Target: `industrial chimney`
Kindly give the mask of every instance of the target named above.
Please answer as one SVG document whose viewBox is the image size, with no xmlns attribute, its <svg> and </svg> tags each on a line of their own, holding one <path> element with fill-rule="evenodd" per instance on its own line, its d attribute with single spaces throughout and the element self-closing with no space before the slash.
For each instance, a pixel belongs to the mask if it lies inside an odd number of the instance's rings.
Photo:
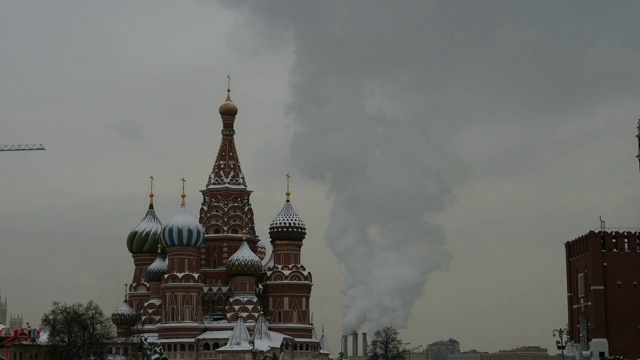
<svg viewBox="0 0 640 360">
<path fill-rule="evenodd" d="M 368 351 L 367 346 L 368 348 L 367 339 L 367 334 L 368 333 L 364 332 L 362 334 L 362 354 L 363 356 L 367 356 L 368 355 Z"/>
<path fill-rule="evenodd" d="M 352 344 L 352 355 L 354 356 L 358 356 L 358 333 L 356 332 L 353 333 Z"/>
</svg>

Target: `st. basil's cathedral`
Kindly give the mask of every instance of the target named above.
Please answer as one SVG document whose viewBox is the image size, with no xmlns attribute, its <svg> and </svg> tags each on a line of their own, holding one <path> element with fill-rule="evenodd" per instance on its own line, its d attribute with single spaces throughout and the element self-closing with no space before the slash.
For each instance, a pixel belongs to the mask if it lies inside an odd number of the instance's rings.
<svg viewBox="0 0 640 360">
<path fill-rule="evenodd" d="M 135 339 L 147 345 L 152 344 L 169 359 L 331 359 L 332 355 L 324 334 L 318 338 L 314 327 L 310 308 L 312 275 L 301 262 L 301 250 L 306 233 L 305 224 L 292 206 L 287 178 L 286 203 L 268 227 L 272 249 L 270 258 L 265 262 L 266 247 L 256 234 L 250 196 L 234 142 L 234 124 L 238 110 L 227 89 L 227 99 L 219 108 L 222 126 L 220 146 L 205 188 L 201 190 L 202 202 L 198 221 L 191 215 L 185 206 L 184 180 L 181 205 L 176 214 L 163 225 L 154 211 L 153 177 L 148 210 L 141 222 L 128 235 L 126 243 L 136 268 L 124 302 L 111 316 L 122 346 L 112 348 L 113 353 L 131 358 L 147 357 Z"/>
</svg>

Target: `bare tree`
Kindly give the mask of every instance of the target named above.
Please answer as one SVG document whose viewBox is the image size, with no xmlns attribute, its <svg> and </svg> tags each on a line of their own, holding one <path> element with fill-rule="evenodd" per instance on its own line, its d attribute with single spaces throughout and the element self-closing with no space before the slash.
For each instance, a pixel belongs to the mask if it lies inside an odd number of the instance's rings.
<svg viewBox="0 0 640 360">
<path fill-rule="evenodd" d="M 89 358 L 98 360 L 106 358 L 106 345 L 114 339 L 113 327 L 109 319 L 104 314 L 98 305 L 91 300 L 85 305 L 78 303 L 70 305 L 53 302 L 51 310 L 42 317 L 41 324 L 48 337 L 47 343 L 48 353 L 48 358 L 57 359 L 84 360 Z"/>
<path fill-rule="evenodd" d="M 403 346 L 403 342 L 399 337 L 398 331 L 394 327 L 388 326 L 374 332 L 374 339 L 369 347 L 368 356 L 368 360 L 404 360 L 406 352 Z"/>
</svg>

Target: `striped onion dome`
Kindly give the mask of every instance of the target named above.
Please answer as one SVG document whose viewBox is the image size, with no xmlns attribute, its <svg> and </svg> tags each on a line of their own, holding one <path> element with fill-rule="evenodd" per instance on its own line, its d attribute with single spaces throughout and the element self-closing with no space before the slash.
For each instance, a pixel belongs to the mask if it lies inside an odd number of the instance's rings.
<svg viewBox="0 0 640 360">
<path fill-rule="evenodd" d="M 156 258 L 152 264 L 146 269 L 146 274 L 145 276 L 147 281 L 152 282 L 156 282 L 161 281 L 162 277 L 166 273 L 168 268 L 167 264 L 163 258 L 161 254 L 161 245 L 158 245 L 158 253 Z"/>
<path fill-rule="evenodd" d="M 175 247 L 199 247 L 202 245 L 204 238 L 204 229 L 198 222 L 189 212 L 186 208 L 183 200 L 183 203 L 175 215 L 167 223 L 162 230 L 162 243 L 166 248 Z"/>
<path fill-rule="evenodd" d="M 287 192 L 287 199 L 284 206 L 280 212 L 271 223 L 269 230 L 269 234 L 272 241 L 290 240 L 297 241 L 303 241 L 306 235 L 306 226 L 300 217 L 291 205 L 289 197 L 289 192 Z"/>
<path fill-rule="evenodd" d="M 251 250 L 246 241 L 243 240 L 242 244 L 236 252 L 227 260 L 226 265 L 227 270 L 231 273 L 232 276 L 255 276 L 260 274 L 262 270 L 262 264 L 260 258 Z"/>
<path fill-rule="evenodd" d="M 162 228 L 162 224 L 155 212 L 153 202 L 153 191 L 150 195 L 150 201 L 148 210 L 141 222 L 131 231 L 127 237 L 127 245 L 128 251 L 132 254 L 153 254 L 155 251 L 160 241 L 160 235 Z"/>
<path fill-rule="evenodd" d="M 117 326 L 120 325 L 126 325 L 133 326 L 137 324 L 141 319 L 141 315 L 132 308 L 129 305 L 125 299 L 121 306 L 112 313 L 111 318 L 112 323 Z"/>
<path fill-rule="evenodd" d="M 261 239 L 257 244 L 256 247 L 256 254 L 261 261 L 262 261 L 265 259 L 267 250 L 265 244 Z"/>
</svg>

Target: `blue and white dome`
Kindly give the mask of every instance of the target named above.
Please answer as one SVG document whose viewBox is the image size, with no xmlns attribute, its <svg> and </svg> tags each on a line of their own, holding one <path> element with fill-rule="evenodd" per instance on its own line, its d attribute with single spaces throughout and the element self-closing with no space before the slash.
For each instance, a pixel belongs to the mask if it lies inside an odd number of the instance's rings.
<svg viewBox="0 0 640 360">
<path fill-rule="evenodd" d="M 182 204 L 177 212 L 167 223 L 162 230 L 162 243 L 166 248 L 177 247 L 199 247 L 203 244 L 204 238 L 204 229 L 199 223 L 189 212 L 186 208 L 184 200 L 186 194 L 182 193 Z"/>
</svg>

